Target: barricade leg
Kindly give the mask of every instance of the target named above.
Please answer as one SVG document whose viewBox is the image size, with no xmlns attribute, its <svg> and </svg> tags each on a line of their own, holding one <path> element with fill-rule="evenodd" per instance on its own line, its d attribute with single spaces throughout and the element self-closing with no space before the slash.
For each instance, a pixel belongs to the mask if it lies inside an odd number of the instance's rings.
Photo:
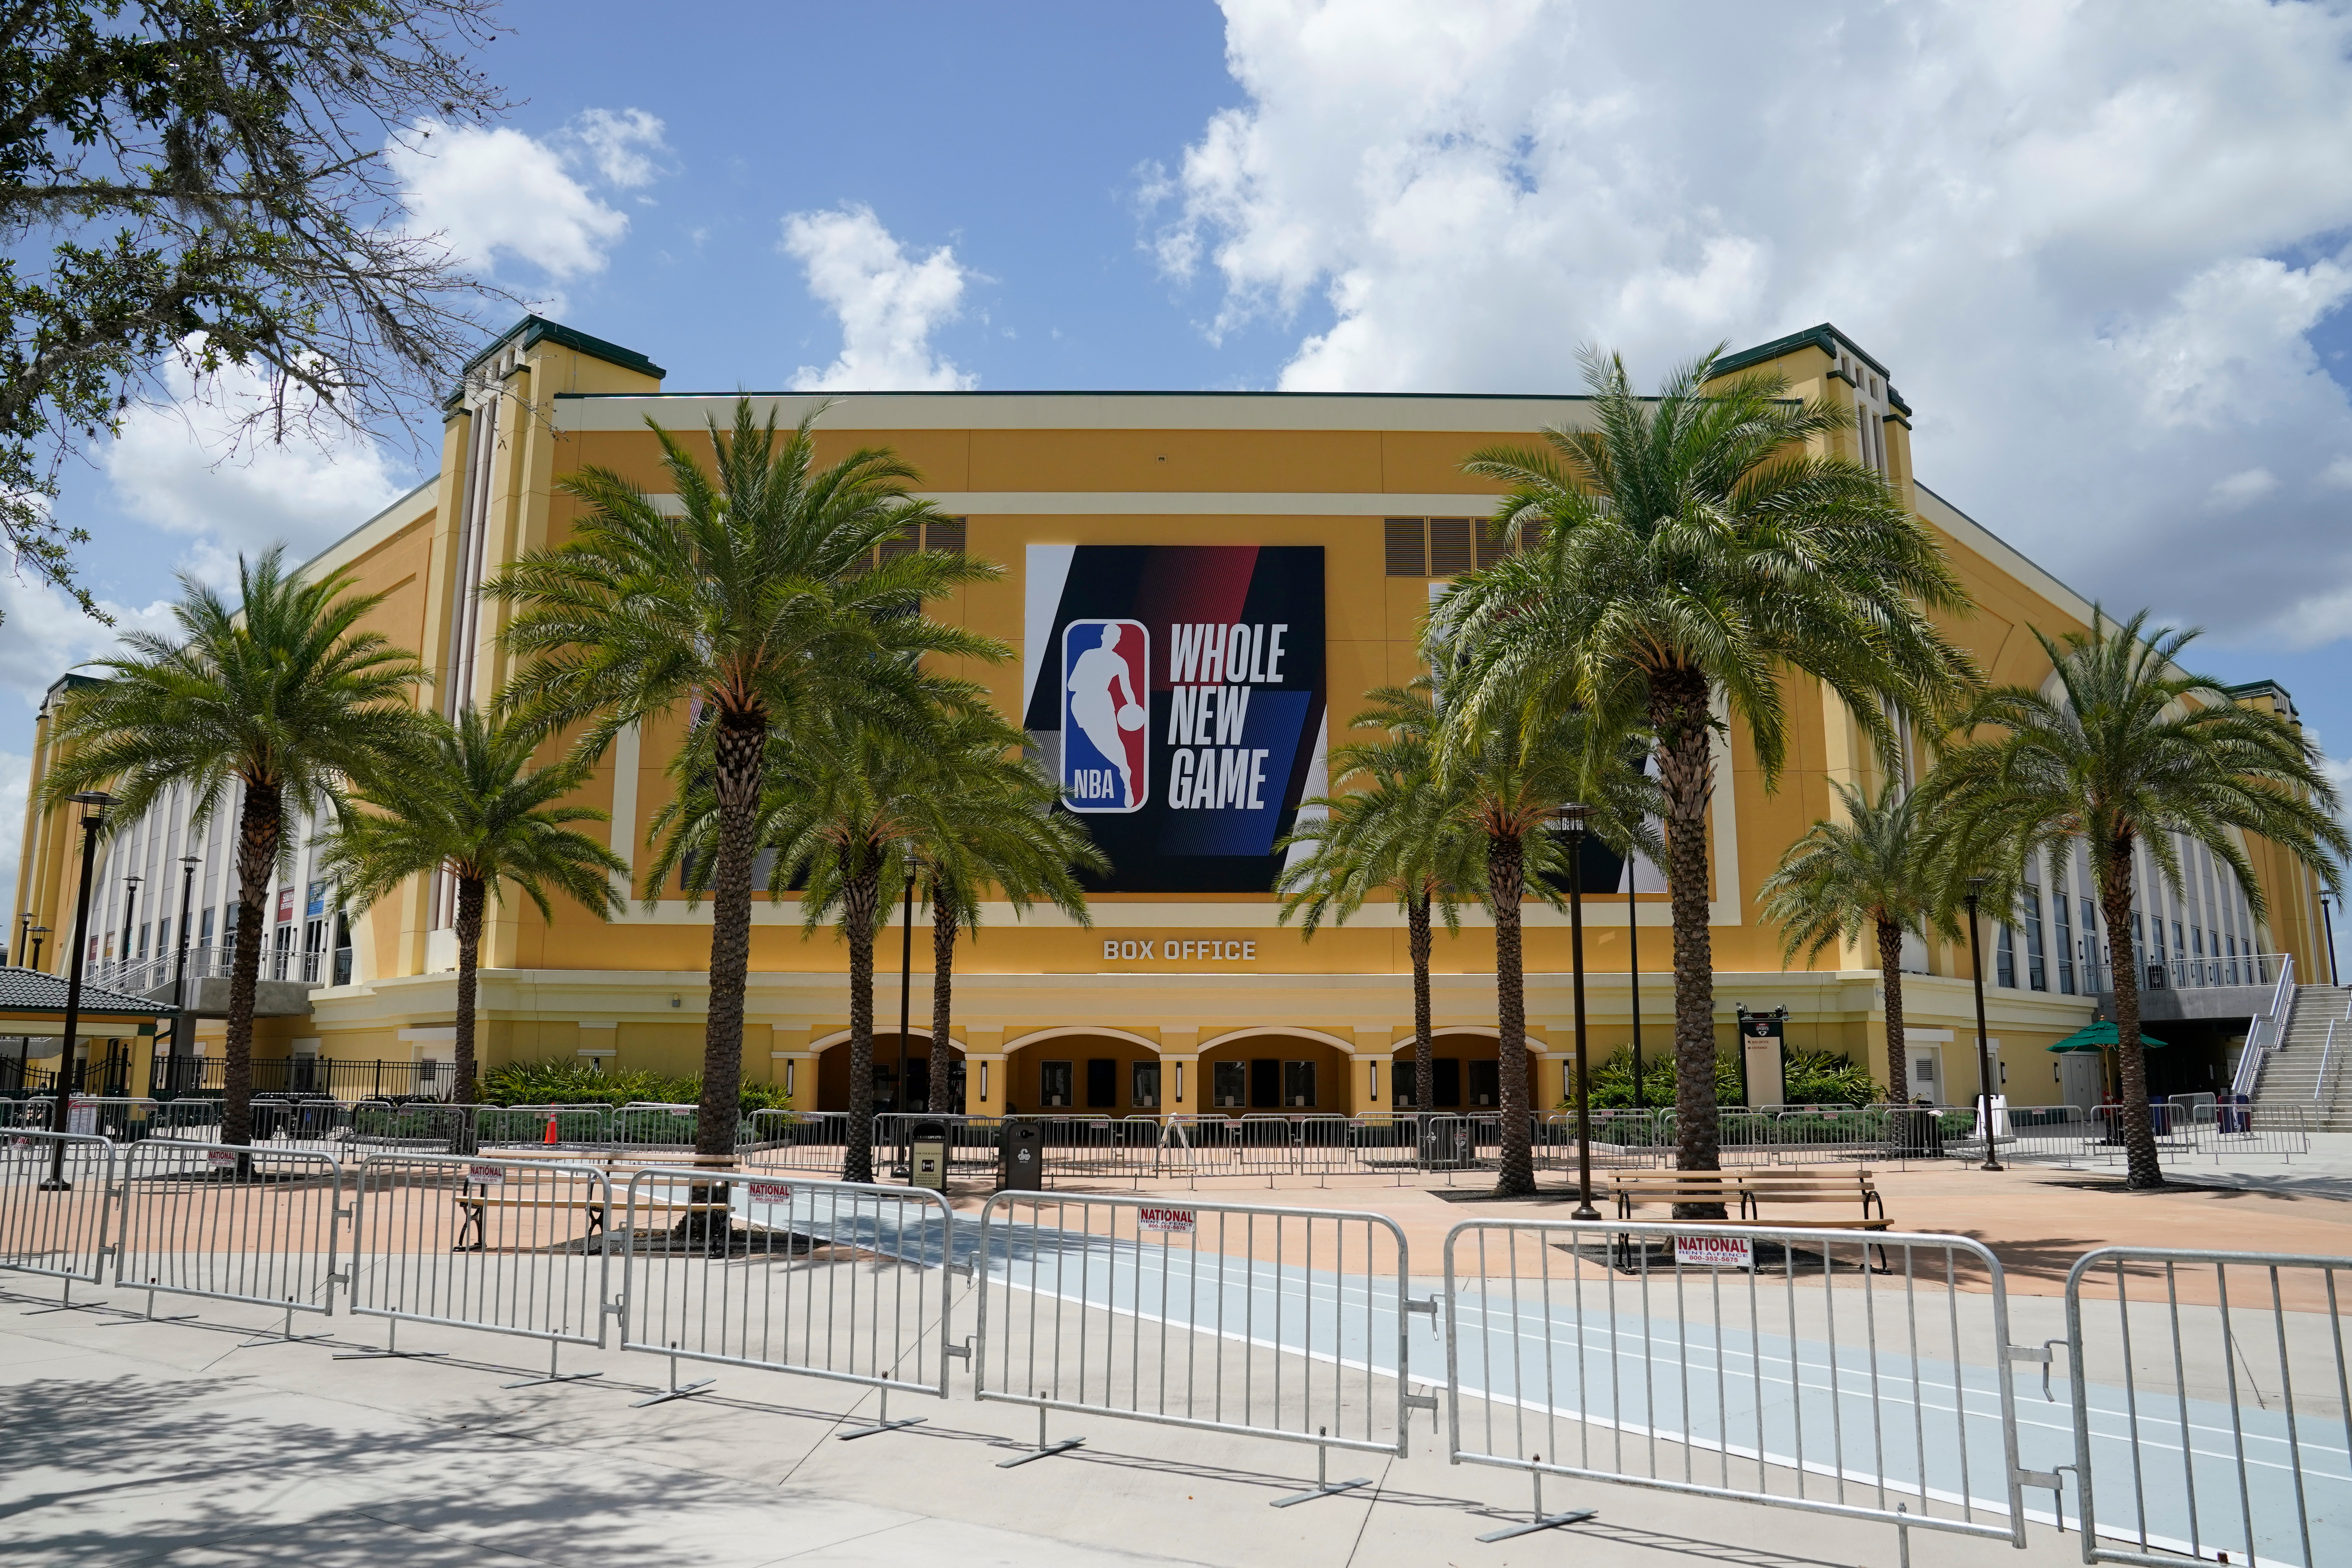
<svg viewBox="0 0 2352 1568">
<path fill-rule="evenodd" d="M 1017 1468 L 1040 1459 L 1069 1451 L 1084 1445 L 1084 1437 L 1074 1437 L 1048 1443 L 1046 1424 L 1047 1410 L 1042 1403 L 1038 1408 L 1038 1438 L 1035 1449 L 997 1463 L 999 1468 Z M 1048 1398 L 1046 1392 L 1040 1390 L 1038 1395 L 1039 1400 Z"/>
<path fill-rule="evenodd" d="M 143 1323 L 184 1321 L 195 1319 L 196 1313 L 187 1313 L 158 1317 L 155 1311 L 156 1290 L 151 1289 L 146 1292 L 147 1307 L 143 1316 L 127 1316 L 100 1326 L 121 1326 Z"/>
<path fill-rule="evenodd" d="M 1361 1477 L 1333 1483 L 1328 1479 L 1328 1447 L 1318 1444 L 1317 1447 L 1318 1469 L 1317 1484 L 1313 1489 L 1275 1500 L 1268 1505 L 1276 1508 L 1286 1508 L 1324 1497 L 1335 1495 L 1370 1484 L 1370 1478 Z M 1328 1436 L 1328 1428 L 1320 1428 L 1318 1434 Z"/>
<path fill-rule="evenodd" d="M 450 1353 L 445 1350 L 400 1350 L 400 1319 L 393 1319 L 383 1332 L 383 1350 L 340 1350 L 334 1352 L 335 1361 L 427 1361 Z"/>
<path fill-rule="evenodd" d="M 887 1407 L 890 1390 L 885 1386 L 880 1392 L 879 1413 L 876 1421 L 845 1430 L 837 1435 L 837 1440 L 848 1441 L 925 1423 L 926 1417 L 890 1419 Z"/>
<path fill-rule="evenodd" d="M 293 1331 L 293 1309 L 289 1305 L 285 1310 L 283 1330 L 279 1335 L 273 1336 L 266 1334 L 242 1342 L 238 1348 L 254 1348 L 265 1345 L 300 1342 L 322 1340 L 331 1337 L 325 1331 L 317 1334 L 299 1335 Z"/>
<path fill-rule="evenodd" d="M 673 1355 L 668 1358 L 668 1389 L 649 1398 L 633 1403 L 630 1408 L 642 1408 L 695 1395 L 713 1385 L 716 1378 L 705 1378 L 681 1386 L 677 1381 L 677 1358 Z"/>
<path fill-rule="evenodd" d="M 502 1384 L 502 1388 L 507 1390 L 601 1377 L 602 1371 L 583 1372 L 566 1374 L 559 1373 L 559 1360 L 561 1342 L 550 1342 L 550 1367 L 547 1374 Z"/>
<path fill-rule="evenodd" d="M 1549 1515 L 1545 1513 L 1541 1492 L 1542 1472 L 1535 1469 L 1530 1476 L 1533 1490 L 1533 1516 L 1528 1523 L 1511 1526 L 1476 1537 L 1483 1543 L 1496 1542 L 1586 1521 L 1597 1516 L 1598 1510 L 1575 1510 Z M 1540 1463 L 1540 1454 L 1533 1458 Z M 1904 1562 L 1907 1568 L 1907 1551 Z"/>
</svg>

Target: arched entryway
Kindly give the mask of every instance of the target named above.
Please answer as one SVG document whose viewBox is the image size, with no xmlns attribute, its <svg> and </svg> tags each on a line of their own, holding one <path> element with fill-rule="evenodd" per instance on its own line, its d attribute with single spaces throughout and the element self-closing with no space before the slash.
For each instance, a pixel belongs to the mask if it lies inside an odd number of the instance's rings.
<svg viewBox="0 0 2352 1568">
<path fill-rule="evenodd" d="M 1124 1031 L 1073 1026 L 1042 1031 L 1009 1044 L 1006 1062 L 1005 1114 L 1072 1114 L 1105 1116 L 1155 1115 L 1169 1108 L 1172 1086 L 1167 1081 L 1158 1048 L 1152 1042 Z"/>
<path fill-rule="evenodd" d="M 1400 1110 L 1424 1109 L 1441 1112 L 1477 1113 L 1499 1109 L 1500 1099 L 1498 1033 L 1491 1029 L 1439 1029 L 1433 1033 L 1433 1097 L 1429 1107 L 1415 1106 L 1415 1048 L 1409 1038 L 1393 1052 L 1390 1089 L 1392 1106 Z"/>
<path fill-rule="evenodd" d="M 1255 1113 L 1347 1113 L 1370 1099 L 1366 1086 L 1350 1082 L 1349 1052 L 1334 1040 L 1280 1029 L 1242 1031 L 1204 1041 L 1199 1061 L 1201 1111 L 1231 1115 Z"/>
<path fill-rule="evenodd" d="M 818 1110 L 848 1110 L 851 1094 L 851 1047 L 845 1037 L 822 1048 L 817 1061 Z M 899 1068 L 900 1038 L 896 1028 L 876 1033 L 873 1054 L 874 1105 L 877 1113 L 901 1110 Z M 904 1109 L 915 1110 L 928 1110 L 930 1073 L 931 1036 L 911 1034 L 905 1038 L 907 1088 Z M 950 1105 L 960 1113 L 965 1105 L 963 1050 L 951 1042 L 950 1050 L 953 1060 Z"/>
</svg>

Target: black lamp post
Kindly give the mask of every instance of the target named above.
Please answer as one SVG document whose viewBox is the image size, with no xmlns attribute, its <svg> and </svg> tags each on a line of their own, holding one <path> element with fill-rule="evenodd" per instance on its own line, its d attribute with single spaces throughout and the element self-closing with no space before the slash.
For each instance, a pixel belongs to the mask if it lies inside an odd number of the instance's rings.
<svg viewBox="0 0 2352 1568">
<path fill-rule="evenodd" d="M 894 1110 L 902 1115 L 908 1111 L 908 1036 L 909 1026 L 909 996 L 911 972 L 911 944 L 913 903 L 917 879 L 910 873 L 907 879 L 902 922 L 902 959 L 900 1017 L 899 1022 L 898 1082 L 894 1090 Z"/>
<path fill-rule="evenodd" d="M 128 971 L 132 955 L 132 945 L 136 930 L 135 923 L 136 900 L 142 878 L 135 873 L 125 877 L 124 883 L 127 890 L 123 920 L 121 954 L 123 971 Z M 142 951 L 138 956 L 145 957 Z"/>
<path fill-rule="evenodd" d="M 26 967 L 27 947 L 29 932 L 34 918 L 32 911 L 23 911 L 20 917 L 19 939 L 15 950 L 18 967 Z"/>
<path fill-rule="evenodd" d="M 1989 878 L 1979 876 L 1968 879 L 1966 902 L 1969 915 L 1969 942 L 1977 1029 L 1981 1116 L 1985 1140 L 1985 1158 L 1980 1170 L 1998 1172 L 2003 1168 L 1995 1158 L 1995 1127 L 1993 1109 L 1993 1085 L 1987 1029 L 1979 929 L 1979 902 Z"/>
<path fill-rule="evenodd" d="M 2337 966 L 2332 924 L 2331 900 L 2335 896 L 2323 891 L 2319 900 L 2322 910 L 2324 926 L 2328 955 L 2330 981 L 2331 985 L 2341 985 Z"/>
<path fill-rule="evenodd" d="M 40 966 L 40 952 L 44 943 L 42 939 L 51 932 L 51 928 L 43 925 L 32 927 L 32 962 L 30 967 L 37 970 Z"/>
<path fill-rule="evenodd" d="M 1633 1110 L 1644 1110 L 1642 1039 L 1642 1016 L 1639 982 L 1637 874 L 1639 858 L 1637 850 L 1630 854 L 1626 863 L 1628 913 L 1629 968 L 1632 1012 L 1632 1039 Z"/>
<path fill-rule="evenodd" d="M 177 920 L 173 988 L 173 1004 L 175 1010 L 172 1029 L 170 1055 L 175 1058 L 182 1054 L 185 1042 L 183 1037 L 184 1000 L 184 990 L 189 941 L 187 929 L 192 901 L 193 879 L 200 863 L 200 858 L 187 854 L 179 859 L 184 870 L 183 890 Z M 173 1085 L 176 1090 L 176 1075 Z"/>
<path fill-rule="evenodd" d="M 1558 807 L 1552 815 L 1566 829 L 1570 850 L 1573 1026 L 1576 1043 L 1576 1107 L 1580 1203 L 1570 1217 L 1579 1220 L 1596 1220 L 1601 1217 L 1592 1202 L 1587 1028 L 1581 910 L 1581 848 L 1590 806 L 1573 802 Z"/>
<path fill-rule="evenodd" d="M 70 799 L 92 809 L 80 818 L 83 834 L 80 877 L 77 890 L 77 910 L 70 958 L 58 1084 L 53 1096 L 52 1131 L 59 1135 L 53 1143 L 51 1173 L 42 1190 L 68 1190 L 63 1172 L 69 1096 L 66 1085 L 66 1068 L 72 1058 L 79 1021 L 86 954 L 90 882 L 98 832 L 103 825 L 105 810 L 114 803 L 112 795 L 95 791 L 74 794 Z"/>
</svg>

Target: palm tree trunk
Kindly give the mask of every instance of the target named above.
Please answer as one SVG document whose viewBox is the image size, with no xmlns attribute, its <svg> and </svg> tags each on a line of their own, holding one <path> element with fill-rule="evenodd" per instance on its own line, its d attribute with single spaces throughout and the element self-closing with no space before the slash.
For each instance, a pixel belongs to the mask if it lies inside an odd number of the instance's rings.
<svg viewBox="0 0 2352 1568">
<path fill-rule="evenodd" d="M 743 1013 L 748 966 L 754 827 L 761 784 L 768 725 L 764 714 L 730 712 L 720 715 L 715 748 L 715 793 L 720 828 L 712 883 L 713 918 L 701 1095 L 698 1109 L 697 1153 L 708 1156 L 733 1156 L 740 1117 Z"/>
<path fill-rule="evenodd" d="M 1902 928 L 1884 920 L 1874 922 L 1881 969 L 1888 1060 L 1888 1088 L 1890 1102 L 1900 1106 L 1909 1100 L 1904 996 L 1900 968 Z"/>
<path fill-rule="evenodd" d="M 932 1021 L 928 1110 L 936 1115 L 961 1112 L 963 1106 L 950 1103 L 953 1053 L 950 1031 L 952 978 L 958 924 L 952 896 L 935 880 L 931 889 L 932 941 L 934 962 L 932 994 Z"/>
<path fill-rule="evenodd" d="M 2119 1111 L 2126 1156 L 2126 1187 L 2135 1191 L 2166 1186 L 2154 1138 L 2140 1026 L 2138 979 L 2130 943 L 2132 842 L 2126 837 L 2111 847 L 2108 869 L 2102 882 L 2102 906 L 2109 935 L 2109 963 L 2115 1003 L 2121 1105 Z"/>
<path fill-rule="evenodd" d="M 850 1098 L 843 1180 L 853 1182 L 873 1182 L 873 1028 L 874 935 L 879 892 L 879 864 L 872 863 L 862 868 L 846 881 L 843 895 L 844 922 L 849 948 Z"/>
<path fill-rule="evenodd" d="M 283 826 L 281 795 L 277 785 L 248 783 L 244 787 L 236 856 L 239 939 L 235 948 L 224 1054 L 223 1142 L 234 1145 L 250 1144 L 252 1131 L 250 1106 L 253 1090 L 252 1042 L 259 964 L 269 934 L 264 921 L 265 900 L 275 877 Z"/>
<path fill-rule="evenodd" d="M 1433 940 L 1430 896 L 1425 891 L 1409 898 L 1407 906 L 1409 943 L 1413 971 L 1414 1034 L 1414 1108 L 1417 1114 L 1426 1115 L 1431 1109 L 1433 1093 L 1433 1052 L 1430 973 Z"/>
<path fill-rule="evenodd" d="M 467 1106 L 476 1101 L 477 1062 L 475 1040 L 478 955 L 485 901 L 485 884 L 482 879 L 460 876 L 457 880 L 457 902 L 455 929 L 458 962 L 453 1047 L 455 1080 L 451 1102 Z"/>
<path fill-rule="evenodd" d="M 1713 785 L 1707 679 L 1697 670 L 1677 669 L 1652 676 L 1650 718 L 1657 735 L 1661 785 L 1666 796 L 1665 829 L 1675 984 L 1675 1052 L 1676 1066 L 1677 1168 L 1684 1170 L 1720 1170 L 1720 1145 L 1715 1089 L 1717 1046 L 1715 1033 L 1706 814 Z M 1676 1205 L 1677 1217 L 1722 1218 L 1721 1205 Z"/>
<path fill-rule="evenodd" d="M 1487 857 L 1490 898 L 1495 919 L 1500 1104 L 1497 1194 L 1526 1195 L 1535 1192 L 1530 1136 L 1520 903 L 1524 893 L 1524 847 L 1517 836 L 1490 837 Z"/>
</svg>

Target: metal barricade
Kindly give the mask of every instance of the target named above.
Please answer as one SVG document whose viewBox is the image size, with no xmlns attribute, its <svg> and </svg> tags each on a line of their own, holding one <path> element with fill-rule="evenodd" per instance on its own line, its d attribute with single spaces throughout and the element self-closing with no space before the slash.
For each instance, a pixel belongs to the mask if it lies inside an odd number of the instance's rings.
<svg viewBox="0 0 2352 1568">
<path fill-rule="evenodd" d="M 2007 1113 L 2011 1139 L 2000 1147 L 2003 1159 L 2074 1161 L 2083 1158 L 2092 1142 L 2100 1133 L 2088 1108 L 2073 1106 L 2011 1106 Z"/>
<path fill-rule="evenodd" d="M 370 1154 L 361 1163 L 356 1187 L 349 1310 L 359 1315 L 476 1329 L 562 1343 L 603 1346 L 609 1268 L 605 1242 L 612 1205 L 608 1180 L 599 1169 L 557 1162 L 400 1154 Z"/>
<path fill-rule="evenodd" d="M 748 1168 L 838 1172 L 845 1156 L 849 1122 L 846 1113 L 764 1110 L 752 1113 L 747 1135 L 738 1151 Z"/>
<path fill-rule="evenodd" d="M 100 1284 L 107 1256 L 116 1157 L 114 1146 L 102 1137 L 19 1129 L 9 1131 L 0 1148 L 0 1268 L 66 1281 Z"/>
<path fill-rule="evenodd" d="M 249 1101 L 252 1142 L 330 1151 L 351 1142 L 350 1108 L 331 1099 L 285 1100 L 257 1097 Z"/>
<path fill-rule="evenodd" d="M 473 1141 L 473 1114 L 478 1108 L 433 1100 L 415 1100 L 401 1101 L 360 1101 L 350 1107 L 351 1144 L 361 1152 L 408 1152 L 423 1154 L 461 1153 Z"/>
<path fill-rule="evenodd" d="M 1058 1410 L 1403 1456 L 1409 1407 L 1435 1408 L 1433 1396 L 1412 1396 L 1407 1389 L 1409 1311 L 1432 1309 L 1407 1300 L 1410 1264 L 1404 1235 L 1391 1218 L 1376 1214 L 1121 1196 L 1002 1192 L 982 1209 L 975 1398 L 1035 1406 L 1040 1411 L 1040 1446 L 1006 1467 L 1075 1447 L 1081 1439 L 1045 1442 L 1045 1412 Z M 1318 1488 L 1287 1502 L 1368 1483 L 1359 1479 Z"/>
<path fill-rule="evenodd" d="M 151 1121 L 159 1106 L 152 1099 L 76 1094 L 68 1097 L 67 1131 L 76 1135 L 102 1137 L 120 1146 L 149 1137 Z"/>
<path fill-rule="evenodd" d="M 2315 1568 L 2352 1562 L 2352 1402 L 2342 1318 L 2352 1258 L 2107 1247 L 2079 1258 L 2065 1282 L 2065 1311 L 2084 1561 L 2169 1565 L 2189 1558 Z"/>
<path fill-rule="evenodd" d="M 952 1216 L 943 1196 L 925 1189 L 677 1168 L 641 1170 L 625 1188 L 625 1223 L 614 1244 L 623 1250 L 622 1348 L 673 1357 L 672 1394 L 694 1393 L 708 1384 L 677 1385 L 673 1364 L 680 1359 L 805 1374 L 946 1398 L 949 1360 L 967 1353 L 951 1341 L 952 1291 L 947 1275 L 971 1271 L 951 1258 Z"/>
<path fill-rule="evenodd" d="M 2221 1107 L 2194 1131 L 2199 1152 L 2211 1155 L 2218 1163 L 2224 1157 L 2276 1155 L 2290 1161 L 2294 1156 L 2311 1152 L 2312 1115 L 2308 1107 L 2291 1103 L 2259 1104 Z"/>
<path fill-rule="evenodd" d="M 696 1147 L 698 1108 L 691 1105 L 633 1104 L 610 1112 L 609 1135 L 613 1146 L 651 1152 L 692 1152 Z"/>
<path fill-rule="evenodd" d="M 1773 1115 L 1769 1134 L 1775 1164 L 1790 1166 L 1830 1164 L 1886 1158 L 1890 1141 L 1888 1113 L 1884 1107 L 1837 1106 L 1784 1108 Z"/>
<path fill-rule="evenodd" d="M 1540 1513 L 1541 1476 L 1580 1477 L 2024 1542 L 2021 1485 L 2055 1486 L 2056 1476 L 2019 1470 L 2005 1293 L 2000 1263 L 1983 1245 L 1954 1236 L 1622 1220 L 1575 1223 L 1495 1220 L 1458 1223 L 1447 1236 L 1444 1264 L 1451 1460 L 1527 1471 L 1537 1478 L 1538 1521 L 1486 1537 L 1489 1541 L 1589 1515 Z"/>
<path fill-rule="evenodd" d="M 150 1315 L 154 1292 L 190 1295 L 324 1314 L 331 1311 L 343 1192 L 341 1167 L 333 1156 L 311 1152 L 236 1146 L 180 1140 L 148 1140 L 119 1154 L 123 1171 L 115 1280 L 118 1287 L 150 1291 Z"/>
<path fill-rule="evenodd" d="M 608 1108 L 601 1104 L 484 1105 L 473 1108 L 477 1148 L 525 1146 L 569 1149 L 600 1149 L 609 1143 Z"/>
</svg>

